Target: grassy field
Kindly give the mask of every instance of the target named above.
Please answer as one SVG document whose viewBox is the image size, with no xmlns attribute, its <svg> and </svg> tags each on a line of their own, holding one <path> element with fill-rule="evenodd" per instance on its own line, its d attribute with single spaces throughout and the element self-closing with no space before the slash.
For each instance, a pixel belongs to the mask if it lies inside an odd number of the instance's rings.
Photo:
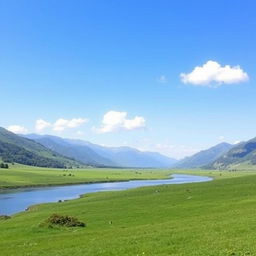
<svg viewBox="0 0 256 256">
<path fill-rule="evenodd" d="M 216 180 L 217 179 L 233 178 L 247 176 L 256 174 L 256 169 L 248 169 L 250 170 L 243 169 L 238 171 L 224 170 L 216 171 L 218 170 L 205 170 L 199 169 L 187 170 L 183 170 L 177 169 L 179 170 L 170 170 L 169 174 L 189 174 L 205 176 L 212 177 Z"/>
<path fill-rule="evenodd" d="M 84 183 L 114 181 L 119 181 L 141 179 L 163 179 L 168 178 L 172 173 L 193 174 L 209 176 L 219 179 L 249 175 L 253 174 L 253 171 L 226 171 L 194 170 L 158 170 L 150 169 L 146 170 L 140 169 L 105 169 L 101 168 L 97 169 L 93 168 L 83 169 L 70 169 L 66 170 L 62 169 L 56 169 L 36 167 L 27 166 L 15 164 L 16 165 L 10 165 L 10 169 L 0 169 L 0 189 L 7 188 L 38 186 L 69 184 Z"/>
<path fill-rule="evenodd" d="M 164 170 L 139 170 L 132 169 L 130 170 L 126 169 L 122 170 L 118 169 L 101 169 L 103 168 L 95 169 L 71 169 L 67 170 L 59 169 L 53 169 L 36 167 L 32 167 L 20 165 L 15 164 L 10 166 L 10 169 L 0 169 L 0 188 L 18 187 L 31 186 L 39 186 L 67 184 L 84 183 L 90 182 L 109 181 L 119 181 L 135 179 L 161 179 L 169 177 L 170 171 Z"/>
<path fill-rule="evenodd" d="M 256 255 L 256 176 L 249 172 L 226 172 L 194 171 L 198 174 L 208 173 L 208 175 L 215 176 L 215 180 L 210 182 L 178 185 L 167 185 L 155 187 L 147 187 L 125 191 L 88 194 L 82 198 L 61 203 L 53 203 L 34 206 L 30 211 L 17 214 L 10 219 L 0 221 L 0 249 L 1 255 L 9 256 L 13 255 L 50 256 L 64 256 L 73 255 L 77 256 L 92 255 L 149 255 L 216 256 L 220 255 L 233 256 Z M 49 228 L 39 226 L 43 221 L 49 217 L 52 213 L 65 214 L 77 217 L 88 225 L 84 228 Z"/>
</svg>

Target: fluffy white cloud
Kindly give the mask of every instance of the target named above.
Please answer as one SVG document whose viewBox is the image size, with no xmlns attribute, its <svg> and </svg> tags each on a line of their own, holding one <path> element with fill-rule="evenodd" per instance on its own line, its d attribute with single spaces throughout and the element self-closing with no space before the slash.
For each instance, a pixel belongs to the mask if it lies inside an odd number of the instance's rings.
<svg viewBox="0 0 256 256">
<path fill-rule="evenodd" d="M 16 134 L 24 134 L 28 133 L 28 131 L 25 127 L 17 125 L 12 125 L 7 128 L 7 129 L 12 132 Z"/>
<path fill-rule="evenodd" d="M 49 127 L 51 127 L 51 123 L 48 122 L 42 119 L 38 119 L 36 122 L 36 123 L 35 127 L 38 132 L 40 132 L 45 129 Z"/>
<path fill-rule="evenodd" d="M 60 119 L 57 120 L 53 125 L 53 130 L 58 131 L 62 131 L 68 128 L 76 128 L 80 126 L 88 121 L 87 119 L 79 118 L 74 118 L 70 120 L 60 118 Z"/>
<path fill-rule="evenodd" d="M 59 118 L 53 123 L 48 122 L 42 119 L 38 119 L 36 122 L 36 123 L 35 127 L 38 132 L 41 132 L 47 128 L 52 128 L 52 130 L 57 131 L 62 131 L 69 128 L 76 128 L 87 122 L 88 122 L 88 120 L 84 118 L 74 118 L 69 120 L 67 119 Z"/>
<path fill-rule="evenodd" d="M 146 122 L 144 118 L 140 116 L 136 116 L 132 119 L 128 119 L 127 116 L 127 112 L 109 111 L 104 116 L 102 122 L 102 128 L 96 130 L 101 133 L 105 133 L 112 132 L 120 130 L 131 130 L 143 128 L 145 127 L 145 122 Z"/>
<path fill-rule="evenodd" d="M 248 74 L 241 69 L 240 66 L 236 66 L 232 67 L 229 65 L 221 66 L 218 62 L 209 60 L 203 66 L 199 66 L 195 67 L 191 73 L 181 73 L 180 76 L 183 83 L 204 86 L 211 86 L 211 84 L 217 85 L 238 83 L 247 81 L 249 78 Z"/>
</svg>

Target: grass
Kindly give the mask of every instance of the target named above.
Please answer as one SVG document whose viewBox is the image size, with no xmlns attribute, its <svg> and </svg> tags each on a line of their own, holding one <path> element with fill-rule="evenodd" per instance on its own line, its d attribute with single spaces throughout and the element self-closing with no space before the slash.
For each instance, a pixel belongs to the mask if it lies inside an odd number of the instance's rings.
<svg viewBox="0 0 256 256">
<path fill-rule="evenodd" d="M 95 169 L 90 168 L 86 169 L 71 169 L 67 170 L 59 169 L 54 169 L 35 167 L 20 165 L 14 164 L 16 165 L 10 165 L 10 169 L 0 169 L 0 188 L 24 187 L 33 186 L 38 186 L 57 185 L 66 184 L 87 183 L 105 181 L 119 181 L 137 179 L 163 179 L 169 177 L 169 171 L 165 170 L 151 170 L 117 169 L 101 169 L 103 168 Z"/>
<path fill-rule="evenodd" d="M 229 166 L 229 169 L 234 170 L 243 171 L 245 170 L 256 171 L 256 165 L 252 165 L 251 163 L 247 162 L 242 162 L 244 163 L 234 164 Z"/>
<path fill-rule="evenodd" d="M 71 184 L 86 183 L 114 181 L 119 181 L 141 179 L 163 179 L 167 178 L 174 173 L 204 175 L 214 177 L 215 179 L 235 177 L 250 175 L 254 173 L 253 171 L 222 171 L 200 170 L 158 170 L 150 169 L 146 170 L 142 169 L 105 169 L 101 168 L 75 169 L 67 169 L 69 170 L 37 167 L 26 166 L 24 165 L 14 164 L 16 165 L 10 165 L 10 169 L 0 169 L 0 189 L 7 188 L 27 187 L 34 186 L 45 186 L 52 185 Z"/>
<path fill-rule="evenodd" d="M 208 172 L 219 179 L 210 182 L 178 185 L 166 185 L 155 187 L 148 187 L 116 192 L 103 192 L 86 195 L 82 198 L 61 203 L 52 203 L 34 206 L 29 212 L 20 213 L 7 220 L 0 221 L 0 247 L 1 255 L 10 256 L 28 255 L 37 256 L 67 256 L 71 255 L 80 256 L 92 255 L 96 256 L 121 255 L 157 255 L 164 256 L 168 255 L 181 256 L 233 256 L 256 255 L 256 246 L 255 242 L 256 230 L 256 176 L 250 172 L 221 172 Z M 47 228 L 39 225 L 54 213 L 64 215 L 73 216 L 86 223 L 88 227 L 82 228 Z M 203 171 L 194 171 L 199 175 Z"/>
<path fill-rule="evenodd" d="M 252 175 L 256 174 L 256 169 L 250 169 L 232 170 L 204 170 L 200 169 L 184 170 L 176 169 L 178 170 L 170 170 L 170 174 L 185 174 L 198 175 L 212 177 L 215 179 L 221 179 L 230 178 L 241 177 L 245 176 Z"/>
</svg>

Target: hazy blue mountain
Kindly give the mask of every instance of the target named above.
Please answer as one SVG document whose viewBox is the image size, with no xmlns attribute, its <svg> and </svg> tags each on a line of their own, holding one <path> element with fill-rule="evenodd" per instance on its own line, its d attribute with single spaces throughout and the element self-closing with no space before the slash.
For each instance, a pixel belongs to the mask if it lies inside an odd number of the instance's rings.
<svg viewBox="0 0 256 256">
<path fill-rule="evenodd" d="M 83 163 L 88 165 L 101 166 L 116 166 L 116 163 L 115 163 L 108 159 L 98 154 L 88 146 L 84 145 L 77 144 L 72 142 L 72 140 L 66 139 L 61 138 L 56 136 L 45 135 L 29 134 L 31 135 L 26 135 L 26 137 L 31 139 L 56 152 L 57 152 L 62 155 L 73 158 Z"/>
<path fill-rule="evenodd" d="M 116 166 L 145 168 L 149 167 L 154 168 L 168 168 L 178 161 L 173 158 L 168 157 L 156 152 L 150 152 L 140 151 L 136 149 L 129 147 L 106 147 L 91 143 L 86 141 L 80 140 L 69 140 L 70 144 L 71 143 L 88 146 L 97 153 L 102 156 L 109 159 L 113 162 L 118 165 Z"/>
<path fill-rule="evenodd" d="M 224 142 L 217 145 L 206 150 L 201 151 L 189 157 L 187 157 L 179 161 L 174 167 L 177 168 L 199 168 L 210 164 L 220 157 L 221 156 L 229 151 L 233 146 L 233 145 Z"/>
<path fill-rule="evenodd" d="M 239 165 L 244 163 L 249 164 L 256 165 L 256 138 L 254 138 L 250 140 L 245 142 L 240 143 L 236 145 L 230 150 L 213 162 L 210 167 L 215 168 L 220 168 L 220 169 L 224 168 L 228 168 L 233 165 Z"/>
<path fill-rule="evenodd" d="M 2 161 L 9 162 L 14 162 L 29 165 L 45 167 L 54 167 L 63 168 L 73 166 L 77 166 L 82 165 L 76 161 L 69 159 L 58 154 L 52 151 L 38 143 L 34 141 L 15 134 L 5 129 L 0 127 L 0 157 Z"/>
<path fill-rule="evenodd" d="M 133 148 L 127 147 L 120 147 L 112 148 L 114 147 L 110 148 L 106 148 L 100 149 L 100 152 L 104 151 L 104 155 L 106 156 L 113 161 L 114 161 L 120 165 L 126 167 L 137 167 L 144 168 L 148 167 L 157 168 L 167 168 L 172 166 L 176 161 L 177 160 L 162 155 L 158 153 L 148 152 L 143 152 Z"/>
<path fill-rule="evenodd" d="M 84 163 L 96 165 L 101 166 L 124 167 L 151 168 L 167 168 L 172 166 L 176 161 L 176 160 L 162 155 L 158 153 L 150 152 L 143 152 L 133 148 L 127 147 L 106 147 L 94 144 L 86 141 L 70 139 L 66 139 L 58 137 L 46 135 L 36 135 L 32 134 L 26 136 L 57 152 L 63 155 L 68 156 L 81 161 Z"/>
<path fill-rule="evenodd" d="M 112 160 L 112 161 L 116 163 L 120 166 L 131 167 L 131 166 L 136 167 L 140 167 L 144 168 L 149 167 L 157 168 L 159 167 L 164 168 L 168 168 L 178 161 L 177 160 L 163 155 L 157 152 L 150 152 L 140 151 L 136 149 L 129 147 L 106 147 L 81 140 L 73 140 L 73 139 L 68 142 L 82 145 L 86 145 L 92 149 L 100 155 Z"/>
</svg>

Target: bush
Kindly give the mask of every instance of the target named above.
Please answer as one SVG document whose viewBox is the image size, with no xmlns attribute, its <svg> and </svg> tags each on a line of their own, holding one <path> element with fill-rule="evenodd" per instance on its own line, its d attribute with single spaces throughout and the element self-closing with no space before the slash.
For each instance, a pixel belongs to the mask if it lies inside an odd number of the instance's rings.
<svg viewBox="0 0 256 256">
<path fill-rule="evenodd" d="M 9 167 L 10 166 L 6 163 L 1 163 L 0 166 L 0 168 L 8 169 Z"/>
<path fill-rule="evenodd" d="M 51 226 L 51 225 L 55 225 L 69 227 L 85 227 L 86 225 L 85 223 L 81 222 L 76 218 L 71 216 L 64 216 L 56 214 L 52 214 L 46 221 L 47 224 Z"/>
<path fill-rule="evenodd" d="M 6 220 L 12 218 L 10 216 L 6 215 L 0 215 L 0 220 Z"/>
</svg>

